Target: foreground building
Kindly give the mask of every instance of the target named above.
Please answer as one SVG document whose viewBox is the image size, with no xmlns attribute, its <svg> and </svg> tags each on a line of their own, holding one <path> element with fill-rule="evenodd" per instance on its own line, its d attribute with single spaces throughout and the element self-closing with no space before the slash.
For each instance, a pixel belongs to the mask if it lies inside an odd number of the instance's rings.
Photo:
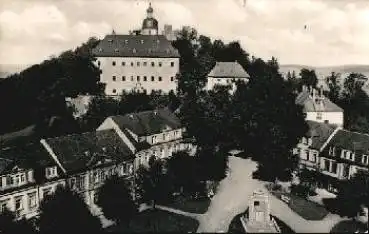
<svg viewBox="0 0 369 234">
<path fill-rule="evenodd" d="M 320 123 L 335 124 L 333 125 L 343 126 L 344 122 L 344 110 L 332 102 L 326 97 L 322 93 L 322 89 L 318 92 L 316 89 L 312 88 L 303 87 L 303 91 L 297 96 L 295 103 L 299 105 L 303 106 L 303 110 L 306 115 L 306 120 L 314 121 Z"/>
<path fill-rule="evenodd" d="M 231 86 L 231 92 L 234 92 L 236 90 L 236 86 L 237 82 L 241 82 L 248 83 L 250 77 L 249 75 L 238 62 L 216 62 L 215 66 L 213 68 L 210 72 L 207 77 L 207 83 L 205 89 L 207 90 L 211 90 L 216 86 L 218 85 L 223 86 Z"/>
<path fill-rule="evenodd" d="M 7 209 L 16 213 L 18 218 L 24 217 L 30 218 L 38 215 L 40 205 L 45 196 L 50 195 L 60 186 L 67 186 L 81 196 L 94 214 L 98 215 L 102 213 L 96 205 L 96 194 L 107 178 L 115 175 L 126 178 L 133 185 L 135 171 L 141 166 L 147 166 L 150 158 L 165 159 L 172 156 L 175 152 L 186 151 L 193 155 L 196 149 L 192 139 L 186 137 L 186 130 L 177 117 L 167 109 L 161 109 L 128 114 L 121 116 L 112 116 L 107 118 L 96 131 L 44 139 L 37 143 L 30 144 L 15 148 L 5 148 L 0 150 L 0 213 Z"/>
<path fill-rule="evenodd" d="M 159 90 L 165 93 L 172 91 L 176 93 L 177 87 L 177 82 L 176 78 L 179 71 L 179 54 L 165 35 L 158 35 L 158 22 L 153 16 L 153 9 L 150 5 L 147 11 L 147 17 L 143 20 L 142 29 L 128 35 L 118 35 L 113 32 L 111 35 L 107 35 L 93 50 L 93 55 L 98 59 L 94 62 L 101 69 L 100 82 L 106 84 L 105 91 L 105 95 L 121 95 L 123 91 L 128 92 L 134 91 L 150 93 L 155 90 Z"/>
<path fill-rule="evenodd" d="M 323 123 L 319 123 L 312 121 L 308 121 L 309 130 L 306 136 L 302 138 L 294 151 L 295 154 L 299 156 L 299 168 L 301 169 L 305 168 L 316 172 L 320 175 L 319 177 L 318 186 L 326 188 L 332 192 L 337 192 L 340 181 L 349 179 L 359 170 L 369 170 L 369 135 L 361 133 L 353 132 L 343 129 L 338 126 Z"/>
</svg>

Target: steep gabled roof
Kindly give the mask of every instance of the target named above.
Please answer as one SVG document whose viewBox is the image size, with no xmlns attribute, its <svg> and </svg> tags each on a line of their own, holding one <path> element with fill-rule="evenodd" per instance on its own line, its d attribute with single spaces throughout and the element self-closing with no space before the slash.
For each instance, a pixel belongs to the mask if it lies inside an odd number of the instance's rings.
<svg viewBox="0 0 369 234">
<path fill-rule="evenodd" d="M 100 161 L 107 162 L 130 160 L 133 156 L 130 150 L 114 130 L 102 130 L 102 131 L 82 133 L 83 134 L 73 134 L 65 136 L 47 139 L 46 141 L 56 155 L 58 159 L 65 169 L 70 172 L 82 170 L 89 167 L 92 167 Z"/>
<path fill-rule="evenodd" d="M 250 78 L 249 74 L 248 74 L 238 62 L 216 62 L 215 66 L 213 68 L 208 75 L 208 77 L 221 78 Z"/>
<path fill-rule="evenodd" d="M 312 121 L 307 121 L 309 128 L 307 135 L 307 137 L 311 137 L 312 139 L 312 145 L 309 147 L 319 150 L 324 144 L 332 134 L 337 127 L 334 125 L 324 123 L 320 123 Z"/>
<path fill-rule="evenodd" d="M 165 109 L 153 110 L 140 112 L 136 113 L 132 113 L 122 116 L 121 115 L 115 116 L 111 116 L 114 122 L 122 129 L 127 128 L 135 134 L 139 136 L 147 136 L 155 134 L 162 132 L 164 127 L 168 126 L 173 129 L 181 128 L 181 124 L 179 118 L 169 110 L 166 107 Z"/>
<path fill-rule="evenodd" d="M 328 145 L 330 145 L 362 154 L 369 154 L 369 135 L 361 133 L 355 132 L 350 131 L 342 129 L 343 130 L 339 130 L 331 140 Z"/>
<path fill-rule="evenodd" d="M 303 110 L 306 112 L 343 112 L 343 109 L 325 97 L 321 99 L 320 99 L 323 105 L 319 105 L 310 95 L 308 91 L 302 91 L 296 98 L 295 103 L 304 107 Z"/>
<path fill-rule="evenodd" d="M 99 57 L 152 57 L 175 58 L 179 58 L 179 54 L 177 50 L 173 47 L 170 41 L 163 35 L 107 35 L 92 51 L 94 56 Z"/>
<path fill-rule="evenodd" d="M 40 167 L 44 167 L 52 165 L 56 165 L 54 161 L 40 143 L 31 143 L 29 144 L 22 145 L 15 147 L 9 147 L 0 149 L 0 174 L 6 174 L 10 170 L 16 166 L 22 169 L 28 169 Z"/>
</svg>

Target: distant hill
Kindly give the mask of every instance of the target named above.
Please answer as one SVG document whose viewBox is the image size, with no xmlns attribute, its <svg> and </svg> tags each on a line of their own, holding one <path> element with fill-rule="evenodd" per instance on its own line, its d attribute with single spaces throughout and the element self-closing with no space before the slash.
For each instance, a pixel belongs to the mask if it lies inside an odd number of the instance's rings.
<svg viewBox="0 0 369 234">
<path fill-rule="evenodd" d="M 10 75 L 16 73 L 20 72 L 25 69 L 32 65 L 26 64 L 0 64 L 0 79 L 3 78 L 5 78 Z"/>
<path fill-rule="evenodd" d="M 325 82 L 325 78 L 331 74 L 331 72 L 340 73 L 342 78 L 346 78 L 349 74 L 353 72 L 362 74 L 369 78 L 369 65 L 347 65 L 337 66 L 317 67 L 301 65 L 295 65 L 291 64 L 293 65 L 280 65 L 280 71 L 283 75 L 287 75 L 288 71 L 295 71 L 296 75 L 298 75 L 301 69 L 304 68 L 310 69 L 314 69 L 317 75 L 319 80 L 319 84 L 317 85 L 322 85 L 326 88 Z M 345 79 L 340 80 L 343 82 L 344 80 Z"/>
</svg>

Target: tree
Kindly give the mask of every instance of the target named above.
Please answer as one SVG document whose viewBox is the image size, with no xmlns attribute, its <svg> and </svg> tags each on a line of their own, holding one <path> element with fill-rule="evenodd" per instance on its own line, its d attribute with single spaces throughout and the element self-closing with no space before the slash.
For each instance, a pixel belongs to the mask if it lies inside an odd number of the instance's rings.
<svg viewBox="0 0 369 234">
<path fill-rule="evenodd" d="M 314 89 L 317 86 L 318 80 L 317 76 L 315 72 L 315 70 L 311 70 L 304 68 L 300 70 L 301 84 L 301 85 L 312 86 Z"/>
<path fill-rule="evenodd" d="M 105 217 L 116 222 L 118 224 L 125 223 L 128 227 L 130 222 L 133 217 L 138 211 L 137 204 L 133 201 L 132 192 L 128 185 L 126 180 L 121 177 L 113 176 L 105 181 L 104 185 L 99 189 L 98 196 L 97 205 L 102 208 Z"/>
<path fill-rule="evenodd" d="M 340 95 L 341 93 L 341 86 L 339 83 L 340 78 L 341 74 L 333 72 L 332 71 L 331 75 L 326 78 L 326 82 L 329 88 L 328 97 L 331 101 L 335 103 L 339 102 Z"/>
<path fill-rule="evenodd" d="M 236 133 L 234 138 L 237 143 L 245 152 L 253 157 L 259 164 L 258 171 L 255 175 L 267 180 L 274 180 L 277 178 L 281 180 L 286 180 L 291 177 L 291 173 L 296 167 L 298 162 L 298 158 L 292 154 L 292 150 L 298 142 L 300 138 L 307 132 L 308 128 L 305 122 L 302 107 L 295 105 L 295 99 L 296 97 L 290 83 L 284 80 L 278 70 L 278 64 L 274 59 L 266 63 L 259 59 L 255 59 L 251 64 L 251 69 L 254 76 L 246 86 L 237 90 L 234 96 L 232 107 L 234 111 L 233 118 L 233 129 Z"/>
<path fill-rule="evenodd" d="M 101 224 L 99 218 L 92 215 L 86 204 L 80 196 L 66 188 L 59 187 L 53 195 L 47 197 L 42 201 L 40 209 L 39 228 L 41 234 L 49 234 L 82 233 L 99 233 L 101 229 Z"/>
<path fill-rule="evenodd" d="M 348 100 L 349 101 L 351 101 L 362 91 L 361 88 L 363 84 L 360 79 L 360 77 L 363 75 L 356 73 L 350 73 L 346 78 L 344 82 L 344 90 L 343 92 L 344 98 Z"/>
<path fill-rule="evenodd" d="M 163 201 L 167 200 L 169 196 L 172 191 L 172 189 L 169 185 L 168 177 L 163 173 L 163 162 L 160 160 L 156 160 L 153 155 L 149 161 L 149 167 L 142 166 L 137 170 L 136 177 L 136 187 L 137 185 L 136 191 L 142 202 L 151 203 L 154 210 L 157 201 Z"/>
</svg>

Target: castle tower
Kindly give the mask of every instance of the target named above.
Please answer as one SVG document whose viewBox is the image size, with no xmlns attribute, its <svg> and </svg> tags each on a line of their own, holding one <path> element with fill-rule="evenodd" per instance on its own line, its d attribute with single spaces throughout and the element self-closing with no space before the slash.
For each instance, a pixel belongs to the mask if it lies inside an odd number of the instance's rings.
<svg viewBox="0 0 369 234">
<path fill-rule="evenodd" d="M 148 9 L 146 10 L 147 14 L 146 18 L 143 21 L 142 27 L 141 34 L 146 35 L 157 35 L 158 33 L 158 22 L 153 16 L 153 9 L 150 2 Z"/>
</svg>

